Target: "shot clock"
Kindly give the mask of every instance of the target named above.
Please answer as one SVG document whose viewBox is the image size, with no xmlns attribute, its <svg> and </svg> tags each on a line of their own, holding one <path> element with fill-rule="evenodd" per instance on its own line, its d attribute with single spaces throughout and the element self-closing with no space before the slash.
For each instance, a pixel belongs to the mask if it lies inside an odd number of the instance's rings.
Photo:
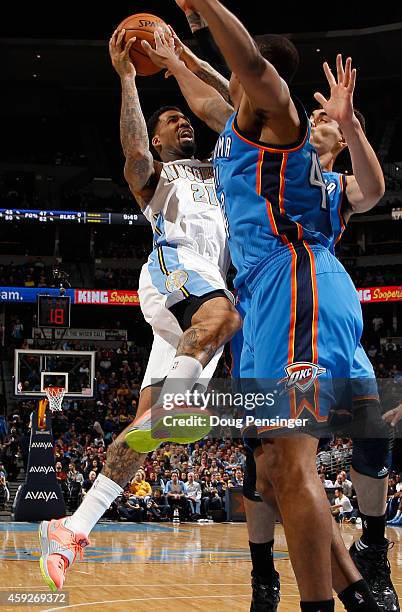
<svg viewBox="0 0 402 612">
<path fill-rule="evenodd" d="M 38 312 L 38 325 L 40 328 L 44 327 L 57 329 L 58 328 L 70 328 L 71 297 L 67 296 L 61 296 L 39 295 L 37 300 Z"/>
</svg>

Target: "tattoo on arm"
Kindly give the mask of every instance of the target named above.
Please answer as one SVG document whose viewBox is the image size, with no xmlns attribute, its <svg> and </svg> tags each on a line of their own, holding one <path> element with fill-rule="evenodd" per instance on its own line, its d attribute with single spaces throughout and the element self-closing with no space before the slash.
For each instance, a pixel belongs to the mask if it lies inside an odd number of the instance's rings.
<svg viewBox="0 0 402 612">
<path fill-rule="evenodd" d="M 212 98 L 205 100 L 203 105 L 202 116 L 204 120 L 211 129 L 218 133 L 221 133 L 225 126 L 227 121 L 234 111 L 233 107 L 222 99 Z"/>
<path fill-rule="evenodd" d="M 102 470 L 102 474 L 115 482 L 124 488 L 129 481 L 134 475 L 136 471 L 141 464 L 145 456 L 129 448 L 124 440 L 119 440 L 120 436 L 119 438 L 110 445 L 107 454 L 106 462 Z"/>
<path fill-rule="evenodd" d="M 204 19 L 199 13 L 193 11 L 187 14 L 186 17 L 192 32 L 193 33 L 208 26 L 207 22 Z"/>
<path fill-rule="evenodd" d="M 148 181 L 153 168 L 152 156 L 149 150 L 148 132 L 143 114 L 141 108 L 137 90 L 134 79 L 122 83 L 122 99 L 120 121 L 120 134 L 122 147 L 126 158 L 126 173 L 135 178 L 135 184 L 141 187 Z"/>
<path fill-rule="evenodd" d="M 205 62 L 194 72 L 202 81 L 211 86 L 217 91 L 218 91 L 226 102 L 230 103 L 229 86 L 229 81 L 218 72 L 209 64 Z"/>
</svg>

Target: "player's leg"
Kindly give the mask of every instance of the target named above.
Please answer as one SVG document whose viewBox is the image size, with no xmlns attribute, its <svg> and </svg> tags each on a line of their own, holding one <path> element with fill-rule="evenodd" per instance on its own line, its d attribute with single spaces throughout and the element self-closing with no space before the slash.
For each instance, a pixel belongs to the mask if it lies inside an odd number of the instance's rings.
<svg viewBox="0 0 402 612">
<path fill-rule="evenodd" d="M 180 303 L 179 307 L 172 309 L 184 331 L 178 343 L 176 355 L 162 387 L 159 399 L 149 412 L 133 422 L 131 429 L 126 436 L 126 442 L 132 448 L 146 452 L 153 450 L 160 444 L 161 439 L 184 444 L 194 442 L 208 434 L 210 430 L 209 418 L 202 409 L 196 406 L 175 406 L 175 397 L 184 395 L 192 390 L 197 381 L 204 378 L 209 365 L 214 363 L 213 370 L 225 344 L 241 326 L 241 319 L 232 303 L 223 291 L 218 290 L 199 297 L 191 295 Z M 194 416 L 199 420 L 190 422 L 186 427 L 176 425 L 172 419 L 167 427 L 165 419 L 167 415 L 165 408 L 167 398 L 173 409 L 170 414 L 173 418 Z"/>
<path fill-rule="evenodd" d="M 243 496 L 247 525 L 252 566 L 252 597 L 250 612 L 276 612 L 280 599 L 280 587 L 279 574 L 275 571 L 273 557 L 274 534 L 277 508 L 270 498 L 269 503 L 265 503 L 265 498 L 257 492 L 256 473 L 256 464 L 259 460 L 263 464 L 263 453 L 260 442 L 256 441 L 254 453 L 246 444 L 246 463 L 244 473 Z"/>
<path fill-rule="evenodd" d="M 73 515 L 62 519 L 42 522 L 40 528 L 40 539 L 42 554 L 40 561 L 40 565 L 43 578 L 53 591 L 62 588 L 67 568 L 75 561 L 77 553 L 82 554 L 82 548 L 89 543 L 88 536 L 95 525 L 123 489 L 143 461 L 145 456 L 129 448 L 125 441 L 125 435 L 129 429 L 129 425 L 109 447 L 107 451 L 106 463 L 82 502 Z M 140 395 L 137 414 L 141 415 L 149 409 L 155 392 L 152 388 L 152 382 L 161 384 L 175 354 L 175 348 L 161 338 L 155 335 Z"/>
<path fill-rule="evenodd" d="M 363 532 L 361 538 L 355 542 L 350 549 L 350 554 L 360 572 L 367 582 L 377 602 L 382 610 L 394 612 L 399 610 L 399 603 L 397 594 L 391 580 L 391 569 L 387 556 L 390 543 L 385 536 L 387 491 L 388 487 L 387 464 L 389 452 L 389 440 L 385 437 L 368 439 L 354 439 L 351 474 L 354 487 L 356 491 L 362 522 Z M 376 413 L 372 409 L 368 414 Z"/>
</svg>

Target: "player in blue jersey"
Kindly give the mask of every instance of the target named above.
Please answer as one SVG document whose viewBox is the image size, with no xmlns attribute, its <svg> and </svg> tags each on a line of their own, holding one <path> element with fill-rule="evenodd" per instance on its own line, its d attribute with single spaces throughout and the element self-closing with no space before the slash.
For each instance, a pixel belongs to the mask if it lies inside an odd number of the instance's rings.
<svg viewBox="0 0 402 612">
<path fill-rule="evenodd" d="M 247 362 L 252 364 L 252 372 L 256 378 L 278 378 L 285 372 L 294 380 L 306 375 L 307 364 L 311 365 L 315 375 L 349 376 L 357 339 L 361 332 L 361 312 L 350 279 L 328 249 L 335 238 L 326 196 L 326 190 L 316 152 L 308 143 L 309 129 L 304 110 L 291 100 L 288 88 L 274 67 L 263 59 L 241 24 L 218 2 L 211 0 L 191 2 L 206 17 L 217 43 L 236 75 L 232 80 L 232 90 L 237 97 L 237 115 L 229 121 L 217 147 L 216 161 L 218 190 L 228 218 L 232 257 L 238 270 L 237 285 L 250 290 L 251 304 L 245 320 L 245 338 Z M 262 446 L 271 484 L 283 518 L 290 552 L 302 598 L 302 610 L 333 610 L 330 569 L 331 525 L 315 468 L 316 443 L 311 438 L 300 436 L 292 439 L 277 438 Z M 354 199 L 377 200 L 383 187 L 381 170 L 367 141 L 357 155 L 357 175 L 362 176 Z M 292 504 L 290 489 L 307 477 L 309 481 L 309 498 L 302 509 Z M 352 91 L 355 75 L 348 60 L 344 71 L 339 58 L 338 69 L 341 75 L 338 104 L 343 90 Z M 339 122 L 352 138 L 359 131 L 352 113 Z M 365 180 L 359 167 L 362 158 L 370 164 L 374 179 Z M 339 310 L 335 308 L 327 288 L 330 283 L 339 298 Z M 311 556 L 309 571 L 303 561 L 307 548 Z M 307 530 L 303 533 L 297 528 L 302 520 Z M 323 342 L 324 334 L 329 345 L 333 342 L 332 352 Z M 325 418 L 325 414 L 316 413 L 317 418 Z"/>
</svg>

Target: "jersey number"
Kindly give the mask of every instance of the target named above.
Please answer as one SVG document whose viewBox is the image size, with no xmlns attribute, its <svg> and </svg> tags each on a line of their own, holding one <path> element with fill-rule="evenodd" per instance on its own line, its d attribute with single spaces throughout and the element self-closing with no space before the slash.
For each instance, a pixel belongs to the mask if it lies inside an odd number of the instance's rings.
<svg viewBox="0 0 402 612">
<path fill-rule="evenodd" d="M 191 187 L 193 192 L 194 202 L 200 202 L 213 205 L 214 206 L 219 206 L 213 185 L 201 185 L 192 183 Z"/>
<path fill-rule="evenodd" d="M 322 172 L 317 153 L 316 151 L 312 151 L 311 158 L 311 163 L 310 176 L 309 178 L 311 186 L 315 186 L 321 188 L 321 201 L 320 208 L 323 210 L 327 210 L 327 195 L 326 186 L 323 177 Z"/>
</svg>

